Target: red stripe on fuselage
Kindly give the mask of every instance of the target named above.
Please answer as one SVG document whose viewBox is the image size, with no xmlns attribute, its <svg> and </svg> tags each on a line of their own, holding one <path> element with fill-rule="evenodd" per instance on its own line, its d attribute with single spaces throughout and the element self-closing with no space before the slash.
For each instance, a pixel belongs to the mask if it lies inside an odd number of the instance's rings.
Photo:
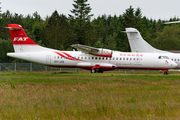
<svg viewBox="0 0 180 120">
<path fill-rule="evenodd" d="M 61 56 L 66 58 L 66 59 L 76 61 L 83 61 L 85 60 L 77 59 L 78 58 L 74 59 L 74 57 L 73 57 L 67 53 L 64 52 L 59 53 L 59 52 L 54 51 L 55 53 Z M 63 55 L 64 53 L 66 55 L 69 56 L 67 57 Z M 60 54 L 62 53 L 63 53 L 63 54 Z M 68 57 L 70 58 L 68 59 L 68 58 Z"/>
<path fill-rule="evenodd" d="M 139 68 L 133 67 L 111 67 L 101 66 L 102 70 L 105 71 L 113 70 L 118 69 L 125 69 L 129 70 L 127 69 L 136 70 L 167 70 L 170 68 L 143 68 L 137 67 Z M 92 66 L 66 66 L 68 65 L 64 66 L 50 65 L 47 66 L 51 67 L 55 67 L 70 68 L 80 68 L 88 70 L 91 70 L 92 68 Z"/>
<path fill-rule="evenodd" d="M 92 66 L 63 66 L 51 65 L 47 65 L 50 67 L 55 67 L 68 68 L 79 68 L 89 70 L 93 69 L 92 68 Z M 107 71 L 116 69 L 117 68 L 111 67 L 101 67 L 103 71 Z"/>
<path fill-rule="evenodd" d="M 54 52 L 63 57 L 66 57 L 64 55 L 58 52 Z"/>
<path fill-rule="evenodd" d="M 67 53 L 63 52 L 62 53 L 64 54 L 68 56 L 69 57 L 73 57 Z"/>
</svg>

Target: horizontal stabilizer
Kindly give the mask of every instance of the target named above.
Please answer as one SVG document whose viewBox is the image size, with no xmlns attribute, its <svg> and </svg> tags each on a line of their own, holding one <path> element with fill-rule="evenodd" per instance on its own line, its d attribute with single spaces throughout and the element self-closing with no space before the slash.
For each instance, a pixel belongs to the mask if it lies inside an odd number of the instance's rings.
<svg viewBox="0 0 180 120">
<path fill-rule="evenodd" d="M 139 33 L 136 31 L 121 31 L 124 33 Z"/>
<path fill-rule="evenodd" d="M 21 30 L 21 28 L 9 27 L 4 27 L 9 29 L 12 30 Z"/>
</svg>

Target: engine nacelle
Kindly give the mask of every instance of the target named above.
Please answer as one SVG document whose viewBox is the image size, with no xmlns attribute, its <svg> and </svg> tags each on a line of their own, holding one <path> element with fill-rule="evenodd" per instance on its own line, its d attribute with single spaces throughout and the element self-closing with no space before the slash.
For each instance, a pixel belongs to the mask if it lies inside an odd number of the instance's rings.
<svg viewBox="0 0 180 120">
<path fill-rule="evenodd" d="M 98 52 L 96 53 L 92 53 L 93 55 L 103 57 L 112 57 L 112 50 L 100 48 Z"/>
</svg>

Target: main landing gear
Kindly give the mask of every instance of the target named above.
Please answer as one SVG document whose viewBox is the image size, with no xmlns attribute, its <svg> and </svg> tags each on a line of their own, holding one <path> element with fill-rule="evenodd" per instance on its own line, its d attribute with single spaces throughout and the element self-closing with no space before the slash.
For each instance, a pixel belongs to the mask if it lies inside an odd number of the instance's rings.
<svg viewBox="0 0 180 120">
<path fill-rule="evenodd" d="M 168 70 L 163 70 L 164 74 L 164 75 L 168 75 Z"/>
<path fill-rule="evenodd" d="M 95 67 L 92 67 L 91 72 L 92 73 L 97 73 L 95 72 L 102 73 L 103 73 L 103 71 L 101 67 L 99 66 L 101 65 L 95 65 Z"/>
</svg>

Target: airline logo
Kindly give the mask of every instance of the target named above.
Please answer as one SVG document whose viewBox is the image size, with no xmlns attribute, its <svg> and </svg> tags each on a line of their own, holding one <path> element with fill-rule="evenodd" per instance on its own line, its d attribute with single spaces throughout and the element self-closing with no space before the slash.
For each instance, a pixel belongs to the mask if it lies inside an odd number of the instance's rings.
<svg viewBox="0 0 180 120">
<path fill-rule="evenodd" d="M 169 61 L 165 60 L 165 64 L 168 64 L 168 62 Z"/>
<path fill-rule="evenodd" d="M 12 41 L 25 41 L 29 38 L 27 37 L 14 37 L 14 40 Z"/>
<path fill-rule="evenodd" d="M 120 54 L 120 56 L 136 56 L 143 57 L 143 54 Z"/>
</svg>

